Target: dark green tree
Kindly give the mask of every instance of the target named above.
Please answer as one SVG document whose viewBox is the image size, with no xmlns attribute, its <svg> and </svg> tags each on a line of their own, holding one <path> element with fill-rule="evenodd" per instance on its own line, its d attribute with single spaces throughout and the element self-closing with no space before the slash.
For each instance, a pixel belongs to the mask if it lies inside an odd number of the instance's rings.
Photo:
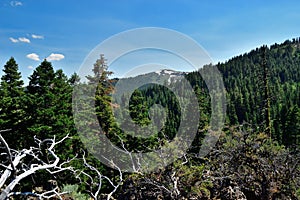
<svg viewBox="0 0 300 200">
<path fill-rule="evenodd" d="M 137 124 L 141 126 L 148 125 L 150 122 L 148 111 L 148 107 L 146 101 L 146 100 L 143 96 L 140 90 L 136 89 L 138 90 L 135 90 L 130 99 L 129 103 L 129 107 L 130 115 L 133 121 Z"/>
<path fill-rule="evenodd" d="M 300 110 L 298 106 L 296 105 L 288 109 L 288 110 L 284 117 L 284 123 L 282 128 L 283 132 L 282 138 L 283 140 L 283 144 L 289 147 L 290 147 L 296 144 L 299 144 L 300 134 Z"/>
<path fill-rule="evenodd" d="M 53 93 L 55 74 L 54 70 L 51 63 L 46 60 L 44 60 L 34 71 L 32 75 L 29 78 L 29 84 L 27 88 L 27 92 L 26 99 L 28 107 L 26 112 L 27 114 L 28 122 L 27 127 L 31 136 L 36 135 L 43 139 L 53 135 L 59 130 L 53 130 L 53 126 L 55 118 L 55 112 L 54 108 L 55 104 L 55 99 L 60 97 L 58 95 Z"/>
<path fill-rule="evenodd" d="M 263 88 L 264 112 L 265 123 L 266 129 L 265 127 L 265 132 L 271 139 L 271 132 L 272 128 L 271 119 L 271 101 L 269 85 L 269 70 L 267 61 L 268 57 L 267 59 L 268 48 L 265 46 L 264 46 L 261 48 L 262 52 L 262 61 L 263 79 Z"/>
<path fill-rule="evenodd" d="M 71 134 L 74 135 L 75 131 L 72 115 L 72 87 L 69 83 L 68 77 L 64 74 L 62 70 L 60 69 L 55 72 L 50 62 L 44 60 L 36 69 L 33 73 L 29 78 L 30 82 L 29 82 L 27 94 L 28 108 L 27 112 L 29 120 L 28 127 L 29 130 L 32 134 L 37 135 L 42 138 L 52 137 L 55 134 L 58 138 L 63 137 L 67 134 Z"/>
<path fill-rule="evenodd" d="M 79 83 L 80 82 L 80 78 L 78 74 L 77 73 L 73 73 L 69 79 L 68 78 L 68 82 L 71 86 L 75 86 L 74 85 Z"/>
<path fill-rule="evenodd" d="M 43 94 L 50 90 L 52 86 L 55 75 L 55 73 L 52 64 L 45 59 L 34 71 L 32 75 L 29 78 L 30 81 L 29 84 L 27 88 L 29 93 L 32 94 Z"/>
<path fill-rule="evenodd" d="M 24 84 L 22 79 L 21 74 L 18 70 L 18 65 L 12 56 L 7 62 L 4 67 L 3 71 L 4 73 L 1 79 L 0 93 L 1 97 L 0 102 L 1 106 L 0 111 L 0 125 L 1 129 L 11 129 L 11 131 L 7 132 L 5 137 L 8 142 L 14 145 L 15 148 L 19 147 L 18 141 L 25 138 L 15 135 L 21 134 L 22 132 L 24 120 L 24 106 L 23 102 L 24 94 Z"/>
</svg>

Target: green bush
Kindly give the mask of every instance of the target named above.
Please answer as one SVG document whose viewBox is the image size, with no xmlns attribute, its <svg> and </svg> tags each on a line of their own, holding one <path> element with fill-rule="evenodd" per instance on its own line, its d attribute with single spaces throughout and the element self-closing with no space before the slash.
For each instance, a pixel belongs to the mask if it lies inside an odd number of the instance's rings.
<svg viewBox="0 0 300 200">
<path fill-rule="evenodd" d="M 89 200 L 90 198 L 89 196 L 78 191 L 79 186 L 77 185 L 64 185 L 62 191 L 63 192 L 68 192 L 68 193 L 67 197 L 68 196 L 75 200 Z"/>
</svg>

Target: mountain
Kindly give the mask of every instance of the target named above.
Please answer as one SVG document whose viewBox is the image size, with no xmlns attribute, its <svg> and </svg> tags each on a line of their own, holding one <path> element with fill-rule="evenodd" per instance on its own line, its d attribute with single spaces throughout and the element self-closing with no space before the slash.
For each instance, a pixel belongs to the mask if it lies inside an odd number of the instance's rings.
<svg viewBox="0 0 300 200">
<path fill-rule="evenodd" d="M 167 69 L 163 69 L 161 70 L 156 70 L 158 71 L 143 74 L 133 77 L 124 78 L 118 79 L 114 79 L 114 85 L 116 89 L 117 93 L 114 94 L 114 99 L 118 102 L 120 102 L 121 97 L 123 93 L 133 92 L 133 90 L 139 88 L 140 86 L 142 90 L 145 86 L 147 88 L 149 84 L 161 84 L 161 85 L 173 83 L 183 78 L 188 73 L 184 72 Z"/>
<path fill-rule="evenodd" d="M 178 195 L 186 196 L 184 199 L 299 199 L 299 156 L 297 148 L 300 144 L 300 44 L 299 39 L 288 40 L 281 44 L 275 44 L 269 47 L 263 46 L 242 55 L 234 57 L 223 63 L 219 63 L 215 65 L 222 75 L 227 94 L 227 112 L 224 131 L 216 144 L 208 155 L 200 159 L 196 156 L 200 151 L 199 146 L 206 145 L 202 139 L 208 129 L 210 118 L 211 105 L 219 102 L 211 102 L 208 90 L 204 81 L 198 72 L 185 73 L 168 70 L 162 70 L 152 73 L 138 76 L 135 81 L 140 83 L 155 80 L 160 77 L 164 77 L 168 87 L 161 87 L 156 84 L 146 87 L 141 87 L 130 96 L 122 98 L 125 102 L 129 99 L 129 108 L 135 120 L 147 125 L 148 107 L 158 103 L 167 109 L 167 120 L 163 128 L 158 134 L 158 138 L 162 135 L 164 139 L 171 140 L 177 134 L 178 126 L 185 117 L 181 115 L 182 108 L 175 105 L 177 96 L 168 91 L 172 86 L 180 89 L 183 85 L 180 78 L 184 76 L 192 86 L 198 99 L 200 115 L 198 132 L 184 160 L 175 163 L 158 172 L 136 178 L 132 178 L 122 186 L 121 200 L 134 196 L 137 199 L 152 199 L 153 196 L 157 197 L 158 191 L 153 185 L 170 185 L 174 179 L 170 178 L 169 174 L 176 174 L 178 178 Z M 133 139 L 129 137 L 128 141 L 134 141 L 131 145 L 135 147 L 149 145 L 155 140 L 142 140 L 138 138 Z M 163 189 L 159 194 L 165 199 L 175 199 Z M 200 69 L 202 73 L 211 69 L 212 65 L 207 65 Z M 160 110 L 151 109 L 153 116 L 161 115 Z M 189 109 L 197 110 L 197 105 L 192 105 Z M 155 184 L 146 184 L 152 179 Z M 186 95 L 185 89 L 179 91 Z M 189 126 L 185 131 L 191 131 Z M 284 151 L 292 152 L 290 155 Z M 186 105 L 191 104 L 187 100 Z M 207 185 L 207 180 L 211 181 Z"/>
<path fill-rule="evenodd" d="M 281 44 L 275 44 L 268 47 L 264 46 L 251 51 L 242 55 L 234 57 L 223 63 L 215 64 L 222 75 L 227 94 L 227 111 L 226 124 L 230 126 L 247 123 L 252 125 L 256 131 L 265 131 L 266 125 L 266 102 L 270 101 L 270 114 L 272 138 L 276 139 L 281 144 L 291 146 L 300 144 L 300 53 L 300 43 L 299 38 L 291 40 L 288 40 Z M 145 83 L 176 84 L 178 88 L 182 86 L 178 82 L 181 78 L 186 77 L 194 88 L 202 88 L 202 96 L 209 97 L 208 92 L 204 81 L 198 72 L 182 72 L 166 69 L 146 74 L 140 75 L 134 78 L 122 79 L 117 90 L 127 91 L 138 86 L 142 87 Z M 265 81 L 268 81 L 269 96 L 265 96 Z M 207 65 L 199 70 L 207 70 L 211 66 Z M 264 59 L 266 68 L 263 68 Z M 120 95 L 117 99 L 121 99 Z"/>
</svg>

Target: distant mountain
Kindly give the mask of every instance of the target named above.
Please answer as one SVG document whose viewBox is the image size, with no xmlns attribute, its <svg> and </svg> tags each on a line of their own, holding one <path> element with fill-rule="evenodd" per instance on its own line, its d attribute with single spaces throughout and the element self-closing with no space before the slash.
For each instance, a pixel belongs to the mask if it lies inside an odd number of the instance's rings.
<svg viewBox="0 0 300 200">
<path fill-rule="evenodd" d="M 223 63 L 219 63 L 216 65 L 223 76 L 224 83 L 227 93 L 227 118 L 226 123 L 230 125 L 248 123 L 260 131 L 264 131 L 266 120 L 265 116 L 266 102 L 270 100 L 271 110 L 272 138 L 275 138 L 279 143 L 287 146 L 300 145 L 300 38 L 288 40 L 281 44 L 276 43 L 266 48 L 261 47 L 239 56 L 234 57 Z M 191 81 L 197 79 L 198 73 L 192 73 L 188 75 Z M 269 88 L 269 94 L 266 98 L 265 89 L 266 82 Z M 265 63 L 266 69 L 263 66 Z"/>
<path fill-rule="evenodd" d="M 117 94 L 114 94 L 114 98 L 118 101 L 120 100 L 121 96 L 121 94 L 125 91 L 133 91 L 134 89 L 147 87 L 147 85 L 152 83 L 155 84 L 159 84 L 163 85 L 166 84 L 170 84 L 171 82 L 175 82 L 181 79 L 188 73 L 184 72 L 167 69 L 163 69 L 157 71 L 139 75 L 134 77 L 123 78 L 119 79 L 115 79 L 115 83 L 116 91 L 118 91 Z"/>
<path fill-rule="evenodd" d="M 260 131 L 264 131 L 265 123 L 265 102 L 263 69 L 262 64 L 265 60 L 267 67 L 267 76 L 270 93 L 272 132 L 272 137 L 276 139 L 279 143 L 289 146 L 295 144 L 300 144 L 300 43 L 299 38 L 291 40 L 287 40 L 281 44 L 274 44 L 267 48 L 265 54 L 265 58 L 263 58 L 263 47 L 257 48 L 247 53 L 234 57 L 223 63 L 216 64 L 223 77 L 224 84 L 227 92 L 227 113 L 226 124 L 231 125 L 246 123 L 253 125 Z M 158 71 L 120 80 L 116 83 L 117 91 L 129 91 L 141 87 L 146 83 L 172 84 L 177 82 L 181 78 L 185 77 L 195 89 L 196 86 L 207 92 L 205 83 L 198 72 L 183 72 L 167 69 L 163 69 Z M 205 66 L 199 70 L 203 70 L 209 68 L 209 66 Z M 121 96 L 119 94 L 114 97 L 120 100 Z"/>
</svg>

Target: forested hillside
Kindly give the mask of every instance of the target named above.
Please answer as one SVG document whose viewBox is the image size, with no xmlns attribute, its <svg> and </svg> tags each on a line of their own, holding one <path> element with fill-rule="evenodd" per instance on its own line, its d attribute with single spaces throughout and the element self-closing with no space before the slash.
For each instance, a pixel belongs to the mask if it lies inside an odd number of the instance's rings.
<svg viewBox="0 0 300 200">
<path fill-rule="evenodd" d="M 270 101 L 271 121 L 271 129 L 272 137 L 281 144 L 290 147 L 293 145 L 299 145 L 300 129 L 300 115 L 299 111 L 300 101 L 300 45 L 299 39 L 295 39 L 291 41 L 288 40 L 282 44 L 276 44 L 266 49 L 265 58 L 263 58 L 263 47 L 252 51 L 243 55 L 233 58 L 226 62 L 217 65 L 224 77 L 224 81 L 228 94 L 228 123 L 232 125 L 246 122 L 257 126 L 257 130 L 264 131 L 265 125 L 265 108 L 266 101 Z M 268 97 L 264 97 L 264 74 L 263 59 L 266 59 L 267 74 L 269 93 Z"/>
<path fill-rule="evenodd" d="M 300 162 L 299 157 L 300 133 L 300 43 L 299 38 L 269 47 L 264 46 L 216 65 L 221 72 L 226 90 L 227 110 L 225 124 L 218 142 L 205 157 L 199 157 L 198 153 L 206 135 L 210 134 L 211 100 L 206 84 L 198 72 L 178 73 L 178 77 L 186 77 L 197 99 L 197 105 L 189 100 L 192 96 L 191 91 L 187 90 L 187 84 L 176 78 L 166 79 L 162 85 L 148 84 L 136 89 L 132 95 L 126 93 L 117 97 L 112 104 L 114 90 L 118 81 L 127 81 L 110 78 L 111 73 L 102 54 L 95 63 L 92 76 L 87 76 L 87 82 L 81 82 L 77 74 L 73 74 L 69 79 L 61 69 L 55 71 L 51 63 L 45 60 L 35 69 L 29 79 L 29 85 L 25 86 L 17 63 L 13 57 L 9 59 L 3 69 L 0 88 L 0 137 L 1 152 L 0 181 L 0 198 L 25 199 L 31 197 L 37 198 L 86 199 L 104 199 L 108 198 L 125 199 L 300 199 Z M 181 120 L 198 111 L 199 117 L 196 122 L 196 134 L 192 144 L 182 157 L 164 167 L 150 173 L 140 170 L 140 163 L 134 163 L 135 173 L 122 172 L 116 162 L 108 161 L 111 167 L 102 164 L 83 144 L 79 136 L 77 122 L 93 138 L 93 142 L 100 142 L 103 135 L 128 154 L 156 151 L 173 140 L 177 134 Z M 83 90 L 78 92 L 91 92 L 93 85 L 97 85 L 93 98 L 97 118 L 102 130 L 95 130 L 94 126 L 74 118 L 72 110 L 72 96 L 78 86 Z M 133 123 L 150 134 L 147 138 L 123 131 L 125 126 L 130 129 Z M 76 109 L 86 107 L 87 101 L 73 99 Z M 183 98 L 179 100 L 169 88 L 177 88 Z M 158 75 L 154 73 L 139 77 L 156 80 Z M 187 134 L 192 131 L 192 127 L 183 127 L 182 131 Z M 125 106 L 125 102 L 130 102 L 125 110 L 117 110 Z M 210 64 L 199 70 L 209 70 Z M 155 120 L 155 127 L 150 121 Z M 158 104 L 162 107 L 152 107 Z M 83 110 L 87 113 L 92 111 Z"/>
</svg>

